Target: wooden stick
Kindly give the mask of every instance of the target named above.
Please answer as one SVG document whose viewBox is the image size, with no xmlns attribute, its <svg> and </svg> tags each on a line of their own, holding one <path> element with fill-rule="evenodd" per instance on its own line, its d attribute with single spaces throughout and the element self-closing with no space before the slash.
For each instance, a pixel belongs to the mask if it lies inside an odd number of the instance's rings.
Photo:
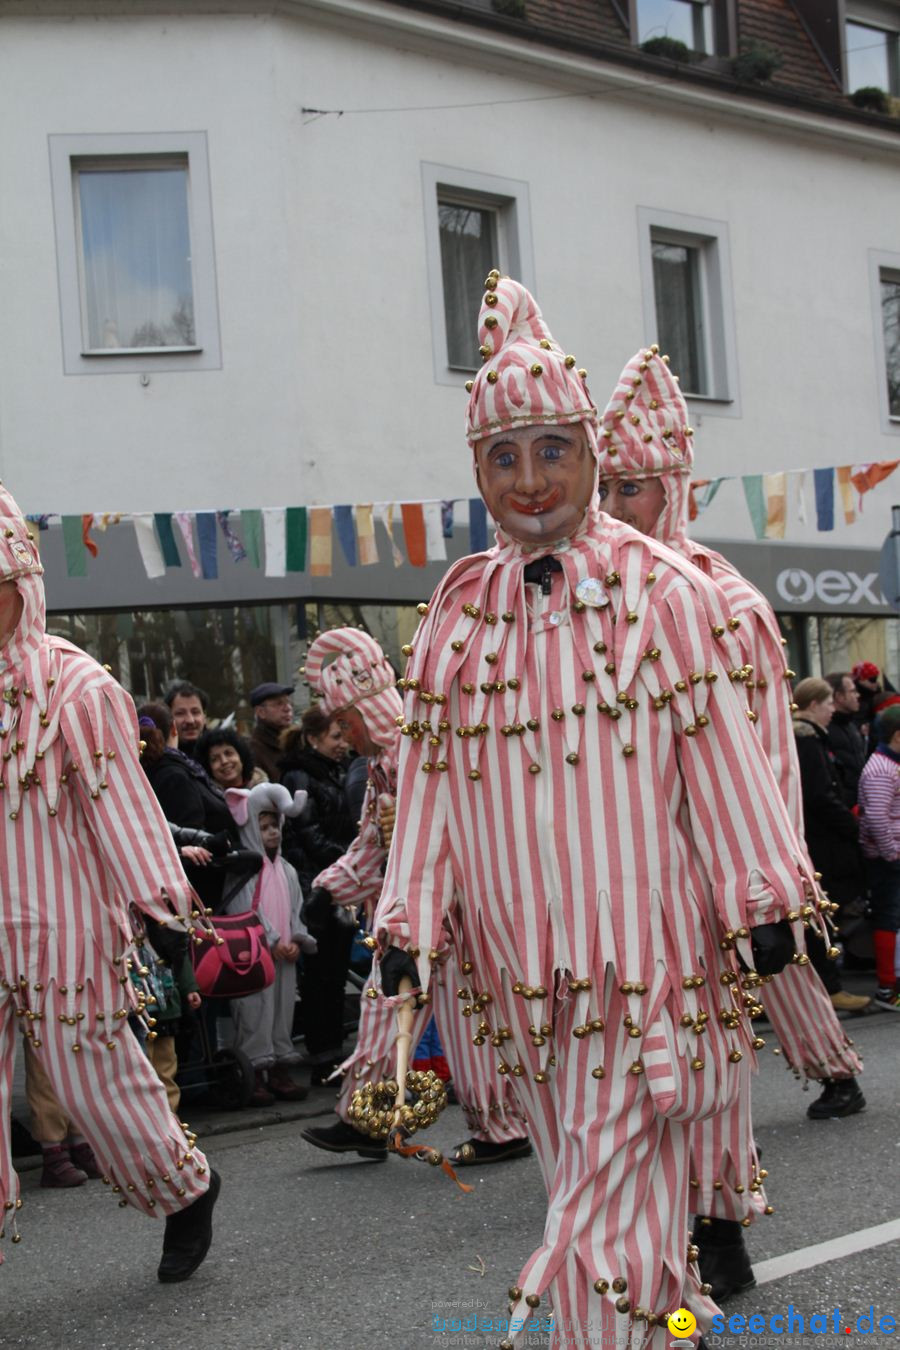
<svg viewBox="0 0 900 1350">
<path fill-rule="evenodd" d="M 407 1000 L 397 1008 L 397 1018 L 398 1030 L 396 1038 L 398 1090 L 394 1105 L 393 1129 L 400 1126 L 400 1108 L 405 1104 L 406 1078 L 409 1066 L 412 1032 L 415 1015 L 413 1001 Z M 410 993 L 413 987 L 411 979 L 405 975 L 399 982 L 398 994 Z"/>
</svg>

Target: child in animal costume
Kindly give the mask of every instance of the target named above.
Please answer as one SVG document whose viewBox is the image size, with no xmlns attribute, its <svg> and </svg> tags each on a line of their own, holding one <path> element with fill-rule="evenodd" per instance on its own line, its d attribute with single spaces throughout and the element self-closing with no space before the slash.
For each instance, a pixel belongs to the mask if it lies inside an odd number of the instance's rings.
<svg viewBox="0 0 900 1350">
<path fill-rule="evenodd" d="M 132 701 L 102 667 L 67 641 L 46 635 L 42 569 L 27 524 L 12 497 L 0 487 L 0 742 L 3 748 L 0 827 L 0 1199 L 4 1230 L 17 1242 L 18 1183 L 11 1163 L 9 1125 L 15 1028 L 17 1023 L 40 1063 L 65 1114 L 93 1149 L 120 1204 L 167 1218 L 159 1278 L 167 1283 L 187 1278 L 204 1259 L 211 1239 L 211 1215 L 220 1181 L 169 1108 L 164 1089 L 127 1024 L 136 999 L 127 970 L 133 943 L 126 907 L 130 901 L 160 923 L 193 931 L 196 899 L 187 882 L 162 812 L 140 767 L 138 729 Z"/>
<path fill-rule="evenodd" d="M 406 727 L 430 723 L 430 735 L 405 738 L 400 759 L 394 838 L 375 924 L 382 994 L 390 1007 L 405 973 L 426 991 L 451 941 L 468 956 L 467 989 L 481 1016 L 479 1031 L 496 1048 L 498 1073 L 513 1075 L 549 1193 L 544 1239 L 511 1288 L 510 1348 L 542 1307 L 554 1310 L 554 1344 L 588 1345 L 617 1338 L 663 1350 L 666 1314 L 683 1305 L 704 1321 L 714 1309 L 698 1282 L 688 1246 L 690 1140 L 696 1120 L 721 1112 L 742 1088 L 741 1061 L 754 1047 L 742 990 L 789 960 L 802 933 L 801 909 L 819 903 L 814 880 L 729 672 L 737 661 L 725 598 L 717 588 L 668 549 L 601 515 L 596 504 L 597 419 L 582 370 L 554 341 L 533 298 L 520 284 L 491 273 L 478 321 L 484 367 L 471 384 L 466 426 L 480 489 L 499 528 L 496 547 L 451 566 L 417 632 L 404 681 Z"/>
<path fill-rule="evenodd" d="M 263 855 L 262 870 L 228 902 L 227 913 L 237 914 L 252 910 L 262 921 L 275 963 L 275 981 L 271 986 L 230 1003 L 238 1047 L 248 1056 L 255 1069 L 255 1105 L 271 1104 L 274 1099 L 297 1100 L 305 1097 L 307 1089 L 294 1081 L 289 1069 L 301 1059 L 291 1039 L 297 988 L 295 965 L 302 952 L 314 953 L 318 947 L 301 918 L 302 892 L 296 869 L 280 855 L 283 819 L 300 815 L 306 805 L 307 793 L 301 790 L 292 795 L 282 785 L 266 782 L 249 789 L 227 789 L 226 800 L 239 829 L 242 847 Z"/>
<path fill-rule="evenodd" d="M 790 677 L 776 615 L 764 597 L 720 554 L 688 538 L 689 487 L 694 458 L 687 407 L 677 381 L 657 347 L 643 348 L 626 364 L 600 423 L 599 495 L 602 509 L 674 550 L 715 581 L 727 598 L 739 654 L 727 677 L 746 698 L 746 713 L 765 751 L 799 840 L 803 838 L 799 769 L 791 716 Z M 755 1283 L 740 1229 L 769 1208 L 762 1188 L 752 1135 L 748 1090 L 726 1114 L 702 1122 L 695 1137 L 692 1167 L 692 1209 L 702 1217 L 694 1228 L 703 1276 L 712 1281 L 716 1295 L 723 1297 Z M 795 1074 L 824 1084 L 823 1096 L 809 1107 L 811 1117 L 851 1113 L 866 1104 L 854 1077 L 862 1066 L 836 1016 L 824 984 L 804 954 L 765 987 L 765 1010 Z"/>
</svg>

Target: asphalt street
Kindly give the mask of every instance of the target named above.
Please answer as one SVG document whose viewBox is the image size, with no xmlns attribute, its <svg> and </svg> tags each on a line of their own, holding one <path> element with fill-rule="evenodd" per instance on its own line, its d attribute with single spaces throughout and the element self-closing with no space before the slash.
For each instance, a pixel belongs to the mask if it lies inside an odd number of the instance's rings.
<svg viewBox="0 0 900 1350">
<path fill-rule="evenodd" d="M 383 1165 L 323 1154 L 301 1141 L 299 1119 L 261 1126 L 254 1114 L 252 1127 L 204 1137 L 204 1147 L 224 1178 L 212 1253 L 190 1284 L 162 1287 L 155 1280 L 162 1226 L 119 1207 L 99 1181 L 68 1192 L 40 1190 L 38 1170 L 23 1170 L 22 1243 L 1 1247 L 7 1262 L 0 1271 L 0 1346 L 46 1350 L 264 1350 L 279 1347 L 349 1347 L 353 1350 L 487 1350 L 503 1338 L 485 1323 L 506 1313 L 507 1288 L 540 1238 L 545 1202 L 535 1159 L 461 1172 L 476 1188 L 466 1196 L 436 1168 L 392 1157 Z M 900 1016 L 883 1013 L 847 1024 L 865 1058 L 866 1112 L 845 1120 L 810 1122 L 804 1114 L 810 1099 L 770 1048 L 763 1052 L 755 1096 L 756 1126 L 775 1214 L 756 1223 L 748 1235 L 754 1262 L 765 1273 L 770 1259 L 896 1221 L 900 1212 Z M 889 1242 L 864 1248 L 851 1236 L 846 1253 L 822 1265 L 815 1251 L 802 1259 L 802 1270 L 773 1278 L 724 1307 L 732 1315 L 828 1312 L 827 1334 L 763 1335 L 724 1333 L 710 1347 L 900 1345 L 900 1334 L 856 1332 L 856 1318 L 870 1309 L 900 1318 L 900 1229 Z M 466 1136 L 460 1110 L 451 1107 L 428 1136 L 446 1150 Z M 327 1120 L 334 1094 L 319 1088 L 299 1112 Z M 474 1319 L 477 1330 L 453 1329 L 453 1319 Z M 832 1333 L 834 1307 L 840 1308 L 840 1334 Z M 549 1344 L 542 1332 L 529 1338 L 535 1348 Z"/>
</svg>

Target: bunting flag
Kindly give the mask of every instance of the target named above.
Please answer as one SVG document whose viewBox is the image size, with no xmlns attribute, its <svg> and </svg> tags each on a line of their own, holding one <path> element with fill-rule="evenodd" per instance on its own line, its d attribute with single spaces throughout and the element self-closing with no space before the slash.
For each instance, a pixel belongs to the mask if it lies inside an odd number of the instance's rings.
<svg viewBox="0 0 900 1350">
<path fill-rule="evenodd" d="M 400 508 L 408 559 L 411 565 L 417 567 L 424 567 L 427 561 L 425 521 L 422 503 L 402 503 Z"/>
<path fill-rule="evenodd" d="M 445 539 L 452 539 L 454 532 L 454 523 L 455 503 L 452 499 L 441 500 L 441 507 L 443 531 Z"/>
<path fill-rule="evenodd" d="M 111 513 L 103 513 L 98 516 L 94 514 L 93 521 L 93 528 L 105 533 L 109 525 L 115 525 L 120 523 L 122 518 L 123 513 L 117 512 Z"/>
<path fill-rule="evenodd" d="M 858 465 L 854 468 L 850 475 L 851 481 L 859 493 L 859 509 L 862 513 L 864 495 L 890 476 L 896 469 L 900 460 Z"/>
<path fill-rule="evenodd" d="M 306 571 L 308 534 L 309 528 L 307 507 L 290 507 L 284 514 L 283 530 L 286 550 L 285 561 L 286 571 L 292 573 Z"/>
<path fill-rule="evenodd" d="M 376 509 L 378 518 L 382 523 L 387 534 L 391 549 L 393 563 L 396 568 L 403 565 L 403 556 L 396 543 L 393 532 L 394 503 L 379 503 Z"/>
<path fill-rule="evenodd" d="M 763 474 L 763 490 L 766 502 L 766 516 L 765 537 L 783 539 L 786 525 L 786 472 Z"/>
<path fill-rule="evenodd" d="M 755 535 L 758 540 L 762 540 L 765 536 L 768 515 L 761 474 L 744 476 L 742 480 L 743 488 Z"/>
<path fill-rule="evenodd" d="M 262 510 L 262 518 L 265 553 L 265 575 L 272 577 L 284 577 L 286 573 L 286 551 L 285 508 L 270 508 Z"/>
<path fill-rule="evenodd" d="M 374 525 L 373 506 L 370 504 L 356 505 L 355 512 L 355 519 L 358 547 L 358 555 L 360 564 L 364 566 L 373 565 L 379 561 Z"/>
<path fill-rule="evenodd" d="M 851 466 L 838 466 L 835 471 L 842 502 L 844 518 L 847 525 L 853 524 L 856 518 L 851 479 Z"/>
<path fill-rule="evenodd" d="M 182 535 L 188 555 L 191 570 L 195 578 L 200 578 L 202 572 L 201 565 L 196 554 L 193 536 L 193 512 L 175 512 L 174 518 Z"/>
<path fill-rule="evenodd" d="M 196 516 L 197 533 L 200 551 L 201 566 L 203 578 L 207 580 L 215 580 L 218 576 L 217 539 L 216 531 L 217 525 L 215 512 L 199 512 Z"/>
<path fill-rule="evenodd" d="M 689 497 L 689 519 L 692 521 L 697 519 L 707 507 L 711 504 L 724 480 L 720 477 L 712 480 L 695 480 L 690 484 Z"/>
<path fill-rule="evenodd" d="M 353 516 L 353 509 L 351 505 L 334 506 L 334 517 L 335 531 L 347 564 L 351 567 L 357 566 L 357 546 L 356 531 Z"/>
<path fill-rule="evenodd" d="M 485 551 L 488 544 L 487 511 L 484 503 L 480 497 L 469 499 L 470 552 L 475 553 Z"/>
<path fill-rule="evenodd" d="M 154 518 L 151 513 L 132 516 L 137 544 L 146 575 L 150 579 L 155 579 L 165 575 L 165 560 L 154 526 Z"/>
<path fill-rule="evenodd" d="M 62 526 L 67 576 L 72 577 L 87 577 L 87 554 L 84 542 L 84 525 L 82 516 L 74 516 L 64 515 L 62 519 Z"/>
<path fill-rule="evenodd" d="M 332 574 L 332 513 L 330 507 L 314 507 L 309 509 L 310 527 L 310 575 L 329 578 Z"/>
<path fill-rule="evenodd" d="M 246 550 L 234 531 L 228 518 L 231 513 L 226 510 L 216 511 L 216 518 L 232 559 L 236 564 L 247 558 Z"/>
<path fill-rule="evenodd" d="M 82 515 L 82 540 L 84 548 L 89 552 L 92 557 L 96 558 L 100 552 L 96 543 L 90 536 L 90 531 L 93 527 L 94 517 L 92 513 L 87 513 Z"/>
<path fill-rule="evenodd" d="M 798 523 L 805 526 L 807 522 L 807 512 L 806 491 L 808 474 L 805 470 L 795 474 L 795 510 Z"/>
<path fill-rule="evenodd" d="M 428 562 L 435 562 L 446 561 L 447 555 L 446 541 L 443 525 L 443 507 L 441 502 L 431 502 L 423 504 L 426 550 L 426 557 Z"/>
<path fill-rule="evenodd" d="M 818 532 L 828 532 L 834 530 L 834 468 L 821 468 L 813 471 L 817 526 Z"/>
<path fill-rule="evenodd" d="M 154 513 L 154 520 L 164 560 L 166 567 L 181 567 L 181 561 L 172 526 L 172 516 L 168 513 Z"/>
<path fill-rule="evenodd" d="M 262 511 L 252 509 L 246 510 L 242 509 L 240 513 L 243 538 L 247 559 L 254 568 L 259 568 L 261 559 L 262 521 Z"/>
<path fill-rule="evenodd" d="M 44 531 L 49 529 L 50 513 L 37 515 L 27 515 L 26 520 L 38 526 L 39 531 Z"/>
</svg>

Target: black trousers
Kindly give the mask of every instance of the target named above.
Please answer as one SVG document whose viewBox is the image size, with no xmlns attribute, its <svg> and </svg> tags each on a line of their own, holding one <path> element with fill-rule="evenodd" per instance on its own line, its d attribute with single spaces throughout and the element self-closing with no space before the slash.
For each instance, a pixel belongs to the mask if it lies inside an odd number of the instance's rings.
<svg viewBox="0 0 900 1350">
<path fill-rule="evenodd" d="M 319 946 L 316 955 L 304 955 L 300 981 L 302 1021 L 307 1050 L 310 1057 L 334 1053 L 335 1064 L 340 1058 L 344 1037 L 345 984 L 355 928 L 330 917 L 322 929 L 314 931 Z"/>
</svg>

